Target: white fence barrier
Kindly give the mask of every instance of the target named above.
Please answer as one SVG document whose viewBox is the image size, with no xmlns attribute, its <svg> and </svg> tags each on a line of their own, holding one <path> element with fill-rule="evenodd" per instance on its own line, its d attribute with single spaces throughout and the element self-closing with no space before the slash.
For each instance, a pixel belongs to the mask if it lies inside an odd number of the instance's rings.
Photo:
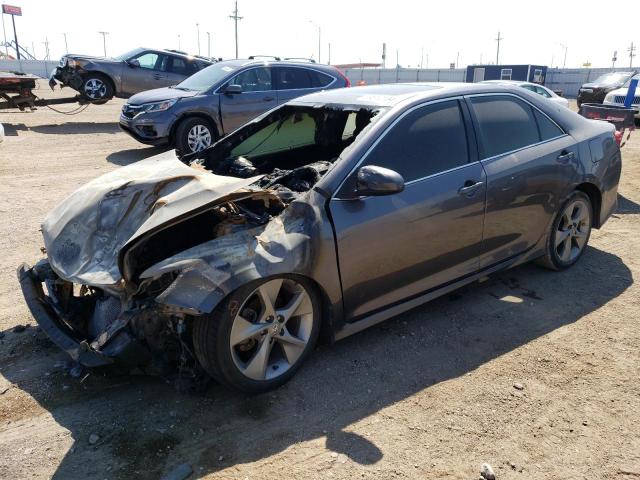
<svg viewBox="0 0 640 480">
<path fill-rule="evenodd" d="M 55 61 L 32 60 L 0 60 L 0 71 L 19 72 L 31 74 L 44 78 L 48 78 L 51 72 L 59 62 Z"/>
<path fill-rule="evenodd" d="M 344 73 L 354 86 L 363 83 L 367 85 L 404 82 L 465 82 L 466 69 L 368 69 L 346 69 Z M 629 71 L 629 68 L 606 68 L 590 69 L 586 68 L 572 69 L 550 69 L 546 73 L 545 85 L 553 90 L 561 90 L 566 97 L 575 98 L 581 85 L 594 80 L 600 75 L 614 71 Z"/>
<path fill-rule="evenodd" d="M 354 86 L 363 82 L 367 85 L 404 82 L 465 82 L 466 69 L 462 68 L 454 69 L 368 69 L 345 69 L 344 73 Z M 549 88 L 562 91 L 564 96 L 571 97 L 576 97 L 579 89 L 582 84 L 592 81 L 602 74 L 614 71 L 629 71 L 629 68 L 604 68 L 590 69 L 586 68 L 572 69 L 550 69 L 546 73 L 545 85 Z M 0 60 L 0 71 L 16 71 L 33 74 L 43 78 L 47 78 L 56 65 L 57 61 L 29 60 Z"/>
</svg>

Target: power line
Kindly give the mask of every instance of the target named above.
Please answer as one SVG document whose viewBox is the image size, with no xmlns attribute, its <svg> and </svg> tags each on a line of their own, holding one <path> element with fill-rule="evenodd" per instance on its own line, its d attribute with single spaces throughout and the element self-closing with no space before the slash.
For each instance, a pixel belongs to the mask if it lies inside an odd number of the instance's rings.
<svg viewBox="0 0 640 480">
<path fill-rule="evenodd" d="M 235 24 L 235 58 L 239 58 L 238 49 L 238 21 L 243 19 L 243 17 L 239 16 L 238 15 L 238 11 L 237 0 L 235 2 L 235 7 L 233 13 L 233 15 L 230 15 L 229 18 L 233 19 Z"/>
</svg>

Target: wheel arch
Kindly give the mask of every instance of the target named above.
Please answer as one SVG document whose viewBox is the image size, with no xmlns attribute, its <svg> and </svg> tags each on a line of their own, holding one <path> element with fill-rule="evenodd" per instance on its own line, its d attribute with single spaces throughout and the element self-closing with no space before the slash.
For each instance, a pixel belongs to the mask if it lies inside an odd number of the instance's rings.
<svg viewBox="0 0 640 480">
<path fill-rule="evenodd" d="M 169 136 L 171 144 L 175 144 L 176 138 L 175 139 L 176 132 L 178 128 L 181 124 L 189 119 L 194 118 L 200 118 L 207 121 L 208 123 L 212 125 L 216 137 L 215 142 L 220 138 L 220 132 L 219 127 L 215 119 L 211 118 L 211 116 L 203 112 L 195 111 L 190 111 L 182 114 L 178 117 L 171 127 Z"/>
<path fill-rule="evenodd" d="M 600 190 L 595 184 L 589 182 L 585 182 L 576 186 L 575 190 L 580 191 L 586 194 L 589 198 L 591 202 L 593 211 L 592 226 L 595 228 L 600 228 L 601 224 L 602 194 Z"/>
</svg>

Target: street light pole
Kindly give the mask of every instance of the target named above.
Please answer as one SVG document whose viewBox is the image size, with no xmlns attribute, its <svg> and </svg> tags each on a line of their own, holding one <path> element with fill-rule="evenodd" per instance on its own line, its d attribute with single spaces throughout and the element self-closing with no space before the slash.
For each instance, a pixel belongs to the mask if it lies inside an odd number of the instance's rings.
<svg viewBox="0 0 640 480">
<path fill-rule="evenodd" d="M 321 26 L 313 21 L 314 20 L 309 20 L 309 22 L 313 25 L 317 26 L 318 30 L 318 63 L 321 63 Z"/>
<path fill-rule="evenodd" d="M 197 39 L 198 51 L 198 55 L 201 55 L 200 40 L 199 23 L 196 23 L 197 33 Z"/>
<path fill-rule="evenodd" d="M 67 41 L 67 34 L 65 33 L 63 33 L 65 44 L 65 53 L 69 53 Z"/>
<path fill-rule="evenodd" d="M 104 57 L 107 57 L 106 42 L 106 35 L 110 34 L 108 33 L 110 32 L 102 31 L 97 32 L 103 36 L 103 43 Z"/>
</svg>

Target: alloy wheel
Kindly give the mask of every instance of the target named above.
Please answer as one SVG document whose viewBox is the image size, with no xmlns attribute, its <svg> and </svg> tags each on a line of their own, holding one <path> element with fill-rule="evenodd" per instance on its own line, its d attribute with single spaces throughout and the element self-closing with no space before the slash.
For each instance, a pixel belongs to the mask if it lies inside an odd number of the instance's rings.
<svg viewBox="0 0 640 480">
<path fill-rule="evenodd" d="M 201 124 L 197 124 L 192 127 L 189 131 L 187 137 L 187 143 L 189 148 L 191 152 L 198 152 L 211 145 L 212 138 L 211 133 L 208 127 Z"/>
<path fill-rule="evenodd" d="M 93 100 L 103 99 L 106 96 L 107 88 L 104 82 L 97 78 L 92 78 L 87 80 L 84 86 L 84 92 L 87 97 Z"/>
<path fill-rule="evenodd" d="M 558 257 L 562 262 L 567 263 L 574 261 L 580 254 L 584 248 L 590 233 L 591 221 L 590 207 L 583 199 L 578 199 L 568 204 L 562 213 L 555 235 L 554 242 L 555 250 Z"/>
<path fill-rule="evenodd" d="M 303 286 L 291 279 L 277 278 L 263 283 L 250 294 L 238 309 L 231 328 L 229 344 L 234 364 L 245 377 L 258 381 L 271 380 L 282 375 L 296 364 L 306 349 L 311 337 L 313 326 L 313 305 L 309 294 Z"/>
</svg>

